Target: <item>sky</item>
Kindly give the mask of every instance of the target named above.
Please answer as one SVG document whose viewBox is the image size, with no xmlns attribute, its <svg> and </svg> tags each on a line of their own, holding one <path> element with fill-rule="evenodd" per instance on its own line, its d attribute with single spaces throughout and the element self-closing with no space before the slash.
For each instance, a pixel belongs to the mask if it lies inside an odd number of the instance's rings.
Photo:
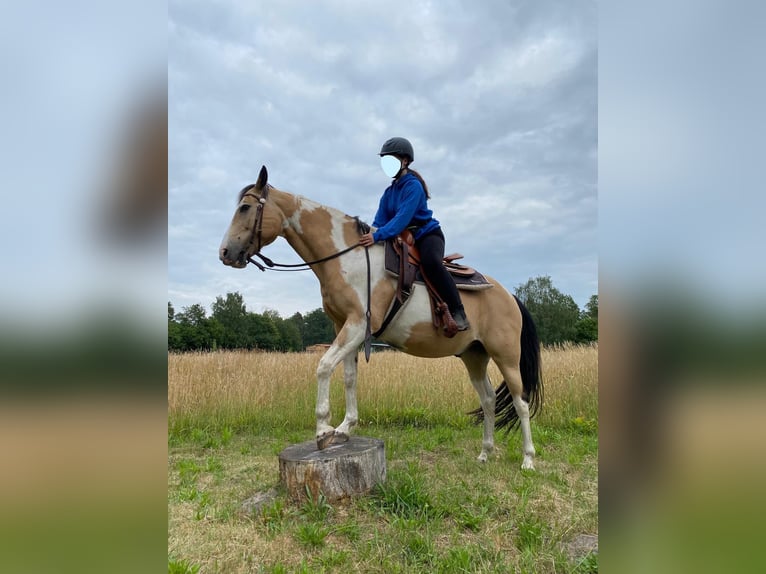
<svg viewBox="0 0 766 574">
<path fill-rule="evenodd" d="M 80 0 L 64 3 L 37 0 L 5 4 L 0 24 L 0 73 L 4 79 L 0 96 L 0 252 L 3 263 L 3 279 L 0 283 L 0 334 L 9 323 L 27 324 L 48 333 L 52 323 L 79 321 L 101 305 L 147 320 L 159 316 L 154 307 L 158 289 L 162 306 L 167 291 L 164 228 L 161 241 L 154 238 L 132 246 L 113 239 L 105 229 L 103 214 L 118 193 L 110 183 L 122 157 L 121 147 L 132 117 L 148 93 L 164 90 L 166 63 L 166 9 L 152 0 L 117 2 Z M 157 327 L 166 330 L 164 318 Z"/>
<path fill-rule="evenodd" d="M 427 181 L 433 198 L 428 202 L 446 235 L 446 251 L 464 253 L 466 263 L 499 280 L 509 291 L 533 277 L 549 275 L 557 289 L 573 297 L 581 309 L 597 290 L 597 23 L 595 2 L 421 1 L 398 4 L 343 1 L 311 2 L 172 2 L 168 12 L 169 181 L 168 198 L 168 298 L 178 310 L 198 302 L 209 308 L 215 298 L 238 290 L 250 311 L 277 310 L 283 317 L 321 307 L 320 287 L 312 272 L 284 274 L 227 268 L 218 259 L 217 250 L 235 210 L 237 191 L 256 180 L 261 165 L 267 165 L 270 184 L 371 221 L 388 180 L 379 166 L 378 152 L 384 140 L 397 135 L 410 139 L 416 152 L 414 166 Z M 277 262 L 292 263 L 300 261 L 284 240 L 280 238 L 263 252 Z"/>
</svg>

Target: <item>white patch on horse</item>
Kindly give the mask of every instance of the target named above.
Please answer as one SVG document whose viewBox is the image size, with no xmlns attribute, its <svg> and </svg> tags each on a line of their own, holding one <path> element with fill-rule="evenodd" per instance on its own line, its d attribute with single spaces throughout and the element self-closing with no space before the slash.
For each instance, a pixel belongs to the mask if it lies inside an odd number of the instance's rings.
<svg viewBox="0 0 766 574">
<path fill-rule="evenodd" d="M 343 231 L 344 221 L 339 219 L 338 217 L 331 217 L 331 237 L 333 241 L 336 251 L 340 251 L 346 248 L 347 246 L 345 242 Z"/>
<path fill-rule="evenodd" d="M 301 218 L 303 213 L 309 213 L 323 206 L 318 203 L 310 200 L 301 196 L 296 197 L 298 206 L 292 215 L 284 220 L 282 225 L 285 229 L 289 227 L 295 230 L 298 234 L 302 234 L 303 230 L 301 224 Z"/>
<path fill-rule="evenodd" d="M 420 284 L 414 284 L 411 295 L 402 308 L 386 329 L 382 335 L 382 339 L 392 345 L 403 350 L 407 350 L 405 344 L 411 336 L 414 326 L 421 323 L 431 323 L 431 311 L 429 298 L 424 285 Z"/>
<path fill-rule="evenodd" d="M 362 307 L 366 309 L 367 301 L 367 281 L 365 253 L 363 248 L 359 248 L 348 253 L 340 258 L 341 276 L 345 282 L 349 284 L 354 290 Z M 338 217 L 337 215 L 331 218 L 331 236 L 336 252 L 346 249 L 348 246 L 345 240 L 344 231 L 345 217 Z M 372 275 L 372 284 L 376 284 L 377 266 L 371 266 L 375 271 Z M 372 263 L 373 253 L 377 250 L 371 249 L 370 252 Z"/>
</svg>

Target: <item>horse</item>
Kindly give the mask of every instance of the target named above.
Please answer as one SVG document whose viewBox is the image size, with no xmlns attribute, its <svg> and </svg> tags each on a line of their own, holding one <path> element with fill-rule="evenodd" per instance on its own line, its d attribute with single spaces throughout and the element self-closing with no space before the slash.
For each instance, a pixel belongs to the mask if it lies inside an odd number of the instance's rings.
<svg viewBox="0 0 766 574">
<path fill-rule="evenodd" d="M 237 207 L 219 249 L 219 258 L 223 264 L 235 268 L 246 268 L 249 262 L 265 268 L 251 258 L 256 254 L 269 265 L 276 265 L 260 253 L 263 248 L 282 236 L 319 280 L 324 310 L 334 323 L 337 337 L 321 358 L 317 369 L 316 436 L 318 450 L 348 441 L 358 422 L 356 390 L 359 348 L 368 336 L 380 328 L 395 295 L 397 281 L 384 270 L 384 245 L 378 243 L 366 248 L 359 245 L 360 223 L 358 219 L 304 197 L 279 190 L 268 183 L 268 170 L 263 165 L 255 184 L 246 185 L 239 193 Z M 482 448 L 477 460 L 485 463 L 494 448 L 494 430 L 520 427 L 522 438 L 522 469 L 534 469 L 535 450 L 531 434 L 530 420 L 542 405 L 543 391 L 540 357 L 540 345 L 532 317 L 522 303 L 491 277 L 487 277 L 493 288 L 477 291 L 462 291 L 461 296 L 472 328 L 449 338 L 434 327 L 429 297 L 424 288 L 414 288 L 405 306 L 377 338 L 402 351 L 415 356 L 433 358 L 456 356 L 464 362 L 471 383 L 479 397 L 480 407 L 470 414 L 483 423 Z M 329 391 L 331 374 L 342 361 L 344 366 L 345 416 L 337 428 L 331 426 Z M 494 391 L 486 373 L 490 358 L 494 361 L 505 379 Z"/>
</svg>

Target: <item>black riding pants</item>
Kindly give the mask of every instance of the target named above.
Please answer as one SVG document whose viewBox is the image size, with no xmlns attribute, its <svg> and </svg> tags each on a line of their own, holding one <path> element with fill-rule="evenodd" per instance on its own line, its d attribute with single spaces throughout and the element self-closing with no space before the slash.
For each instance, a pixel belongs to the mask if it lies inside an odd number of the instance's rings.
<svg viewBox="0 0 766 574">
<path fill-rule="evenodd" d="M 442 229 L 438 228 L 415 241 L 420 252 L 421 264 L 425 274 L 447 304 L 452 315 L 463 306 L 456 286 L 452 277 L 443 264 L 445 245 L 445 240 Z"/>
</svg>

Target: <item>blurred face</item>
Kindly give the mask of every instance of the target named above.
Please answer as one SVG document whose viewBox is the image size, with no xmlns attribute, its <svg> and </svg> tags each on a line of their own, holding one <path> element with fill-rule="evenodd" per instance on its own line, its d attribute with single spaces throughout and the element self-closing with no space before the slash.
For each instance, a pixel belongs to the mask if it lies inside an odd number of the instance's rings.
<svg viewBox="0 0 766 574">
<path fill-rule="evenodd" d="M 403 162 L 395 156 L 391 155 L 385 155 L 381 157 L 381 167 L 383 171 L 388 177 L 393 178 L 399 173 L 404 166 Z"/>
</svg>

